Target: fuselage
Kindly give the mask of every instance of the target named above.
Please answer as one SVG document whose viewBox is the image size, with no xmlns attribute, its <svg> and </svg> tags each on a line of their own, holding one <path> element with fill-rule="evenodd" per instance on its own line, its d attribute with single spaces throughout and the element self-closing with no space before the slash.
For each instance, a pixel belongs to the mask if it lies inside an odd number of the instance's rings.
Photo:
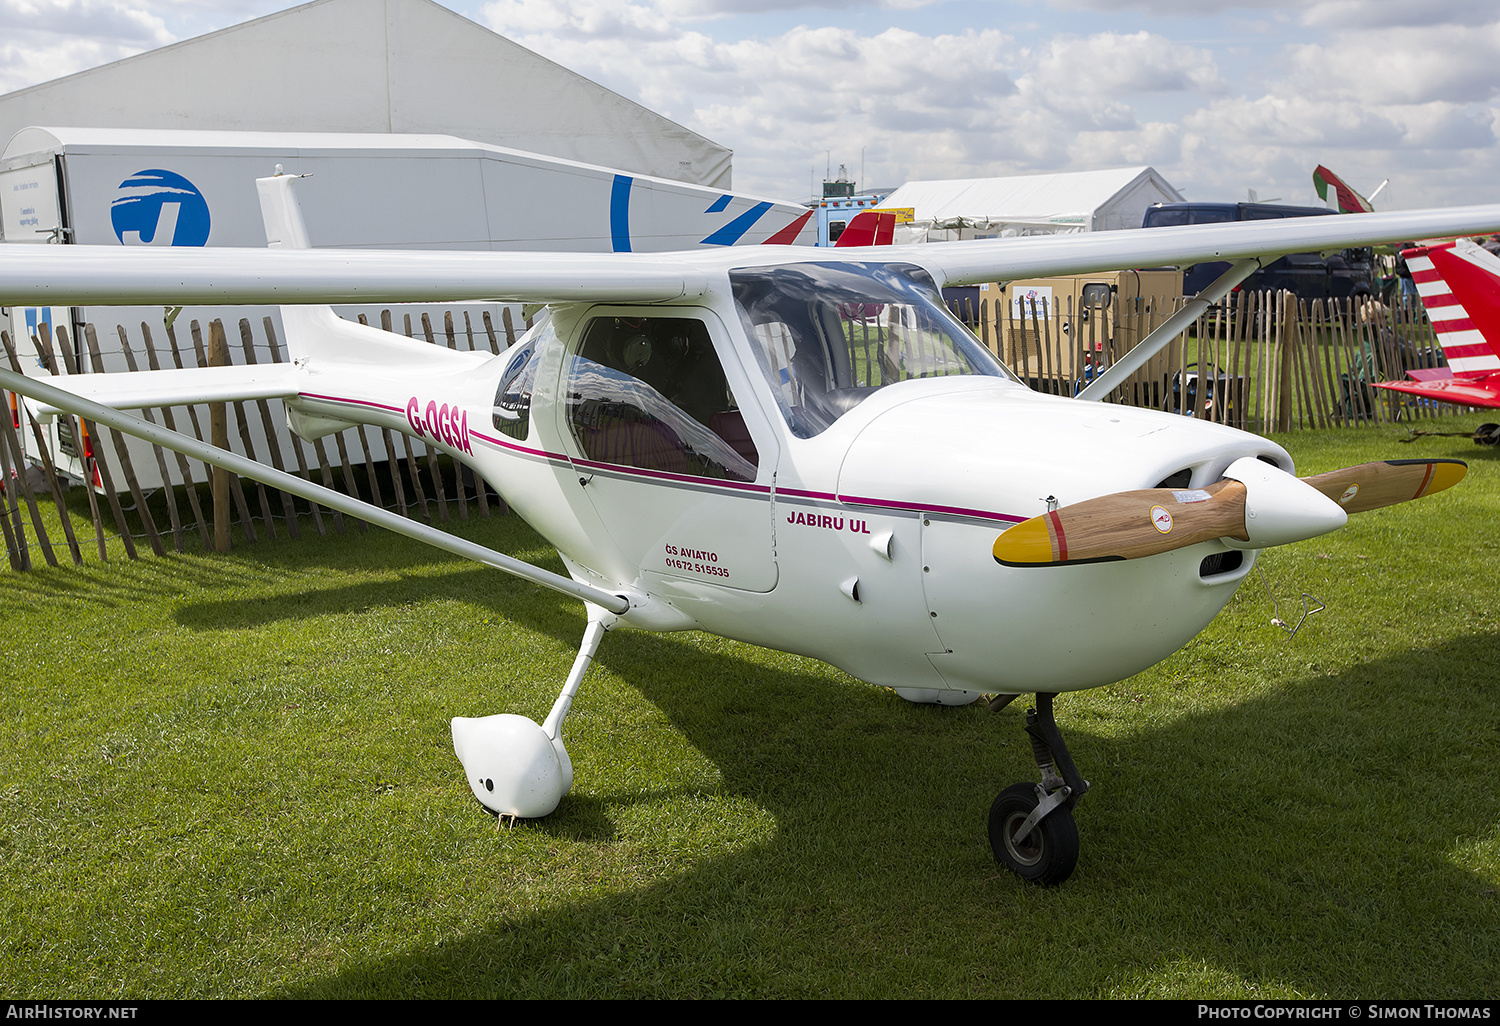
<svg viewBox="0 0 1500 1026">
<path fill-rule="evenodd" d="M 337 374 L 320 375 L 317 351 L 305 361 L 313 382 L 290 405 L 306 426 L 365 420 L 422 438 L 471 466 L 558 549 L 575 578 L 631 597 L 625 624 L 658 630 L 697 629 L 825 660 L 867 681 L 915 691 L 1060 692 L 1111 683 L 1158 662 L 1198 633 L 1227 602 L 1256 556 L 1213 541 L 1142 559 L 1039 568 L 1000 566 L 990 554 L 996 535 L 1022 520 L 1096 495 L 1161 485 L 1202 488 L 1239 457 L 1256 456 L 1292 471 L 1286 451 L 1257 436 L 1175 415 L 1041 395 L 1019 383 L 943 310 L 917 268 L 911 282 L 874 274 L 865 295 L 862 275 L 832 262 L 825 281 L 803 263 L 789 283 L 766 268 L 711 284 L 700 297 L 649 306 L 556 305 L 509 350 L 494 358 L 412 344 L 403 374 L 393 382 L 388 359 L 338 364 Z"/>
</svg>

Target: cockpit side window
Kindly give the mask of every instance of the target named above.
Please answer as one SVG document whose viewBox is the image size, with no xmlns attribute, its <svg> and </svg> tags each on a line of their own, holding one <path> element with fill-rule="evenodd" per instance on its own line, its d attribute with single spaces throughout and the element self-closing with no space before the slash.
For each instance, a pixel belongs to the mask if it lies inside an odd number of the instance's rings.
<svg viewBox="0 0 1500 1026">
<path fill-rule="evenodd" d="M 519 343 L 519 350 L 512 355 L 498 387 L 494 401 L 492 418 L 493 426 L 505 435 L 523 441 L 529 433 L 532 395 L 539 362 L 537 340 L 533 339 Z"/>
<path fill-rule="evenodd" d="M 578 352 L 570 357 L 566 385 L 567 416 L 573 435 L 587 459 L 650 470 L 725 480 L 754 481 L 759 457 L 704 323 L 691 317 L 595 317 L 585 326 Z"/>
<path fill-rule="evenodd" d="M 760 366 L 793 433 L 802 438 L 815 436 L 880 388 L 909 379 L 955 375 L 984 375 L 1013 378 L 945 308 L 925 271 L 915 266 L 850 264 L 805 264 L 731 271 L 730 277 L 735 301 Z"/>
</svg>

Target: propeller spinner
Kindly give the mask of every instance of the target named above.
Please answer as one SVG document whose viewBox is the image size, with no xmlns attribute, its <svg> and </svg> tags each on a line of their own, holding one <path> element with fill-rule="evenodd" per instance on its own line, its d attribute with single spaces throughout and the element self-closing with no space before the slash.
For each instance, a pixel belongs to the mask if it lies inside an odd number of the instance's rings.
<svg viewBox="0 0 1500 1026">
<path fill-rule="evenodd" d="M 1144 557 L 1219 538 L 1235 548 L 1262 548 L 1311 538 L 1343 526 L 1348 515 L 1418 498 L 1453 486 L 1467 474 L 1467 464 L 1456 460 L 1402 460 L 1368 463 L 1298 480 L 1259 459 L 1246 456 L 1226 469 L 1224 479 L 1203 489 L 1154 488 L 1115 493 L 1076 503 L 1017 524 L 997 537 L 992 551 L 996 560 L 1006 566 L 1058 565 Z"/>
</svg>

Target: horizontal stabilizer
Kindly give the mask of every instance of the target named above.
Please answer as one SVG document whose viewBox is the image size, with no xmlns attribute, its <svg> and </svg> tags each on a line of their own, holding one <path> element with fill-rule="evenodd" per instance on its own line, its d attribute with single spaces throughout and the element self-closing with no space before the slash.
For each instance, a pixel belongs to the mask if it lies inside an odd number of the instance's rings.
<svg viewBox="0 0 1500 1026">
<path fill-rule="evenodd" d="M 627 598 L 568 578 L 416 521 L 368 502 L 284 472 L 155 423 L 124 414 L 108 406 L 65 392 L 56 385 L 70 378 L 36 379 L 0 369 L 0 387 L 27 397 L 29 401 L 93 421 L 289 493 L 520 578 L 622 615 L 631 608 Z"/>
<path fill-rule="evenodd" d="M 234 402 L 295 396 L 298 392 L 296 381 L 301 372 L 289 363 L 263 366 L 212 367 L 62 376 L 46 379 L 50 385 L 114 409 L 131 409 L 179 405 L 204 402 Z M 44 402 L 34 402 L 33 408 L 41 419 L 50 419 L 63 410 Z"/>
<path fill-rule="evenodd" d="M 1483 408 L 1500 408 L 1500 373 L 1478 378 L 1465 378 L 1455 377 L 1437 380 L 1372 383 L 1375 387 L 1442 402 Z"/>
</svg>

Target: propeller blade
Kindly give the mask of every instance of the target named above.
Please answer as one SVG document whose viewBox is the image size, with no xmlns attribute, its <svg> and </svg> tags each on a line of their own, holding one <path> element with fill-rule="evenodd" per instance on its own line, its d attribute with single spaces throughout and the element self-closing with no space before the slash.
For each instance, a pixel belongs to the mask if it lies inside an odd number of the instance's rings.
<svg viewBox="0 0 1500 1026">
<path fill-rule="evenodd" d="M 1224 479 L 1205 489 L 1156 488 L 1115 493 L 1077 503 L 1022 522 L 999 535 L 992 550 L 996 560 L 1005 565 L 1018 566 L 1090 562 L 1148 556 L 1223 536 L 1236 536 L 1248 541 L 1245 524 L 1247 488 L 1242 482 Z"/>
<path fill-rule="evenodd" d="M 1444 459 L 1415 459 L 1373 462 L 1301 479 L 1336 502 L 1349 513 L 1362 512 L 1425 496 L 1452 487 L 1467 475 L 1467 466 L 1463 461 Z"/>
<path fill-rule="evenodd" d="M 1224 479 L 1204 489 L 1148 489 L 1115 493 L 1076 503 L 1017 524 L 997 537 L 992 550 L 996 561 L 1009 566 L 1039 566 L 1140 558 L 1219 538 L 1236 548 L 1262 548 L 1317 536 L 1343 525 L 1348 515 L 1403 502 L 1452 487 L 1467 474 L 1467 464 L 1457 460 L 1400 460 L 1369 463 L 1297 480 L 1261 460 L 1246 457 L 1230 465 Z"/>
</svg>

